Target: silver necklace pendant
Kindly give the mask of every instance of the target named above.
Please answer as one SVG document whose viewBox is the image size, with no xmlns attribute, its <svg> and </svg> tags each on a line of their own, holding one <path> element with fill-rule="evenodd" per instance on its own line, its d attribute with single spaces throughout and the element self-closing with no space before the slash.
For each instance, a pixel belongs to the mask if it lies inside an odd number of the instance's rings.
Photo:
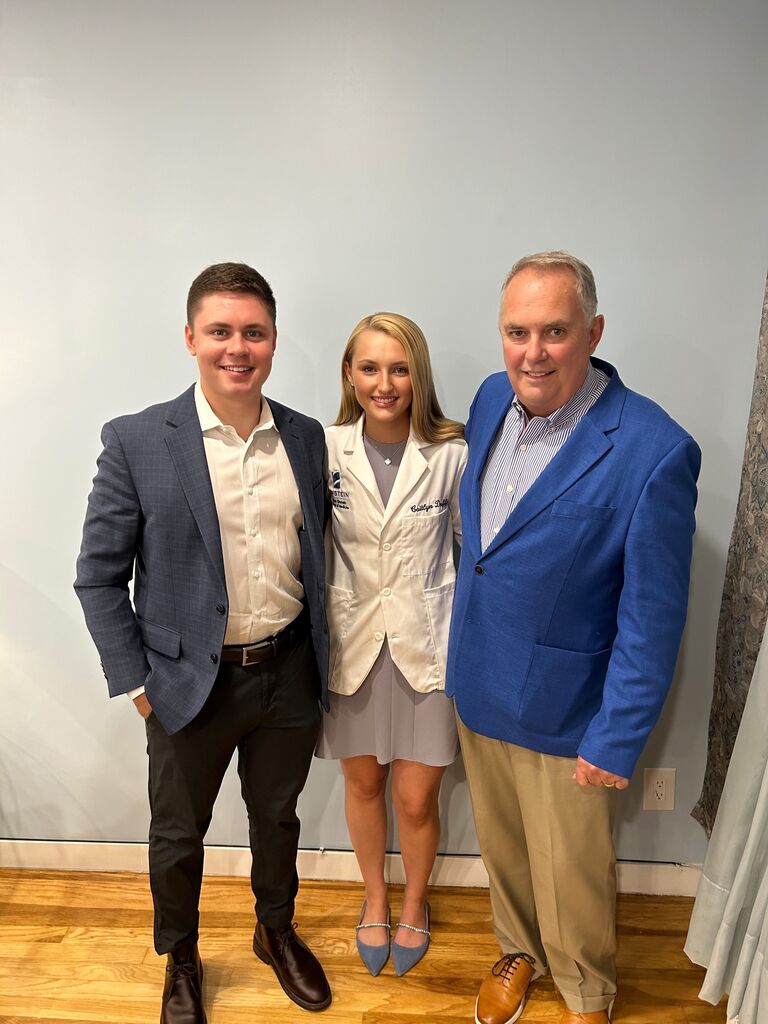
<svg viewBox="0 0 768 1024">
<path fill-rule="evenodd" d="M 393 459 L 400 456 L 405 448 L 407 439 L 397 443 L 376 442 L 368 436 L 367 441 L 377 453 L 386 466 L 392 465 Z M 389 455 L 386 451 L 389 450 Z"/>
</svg>

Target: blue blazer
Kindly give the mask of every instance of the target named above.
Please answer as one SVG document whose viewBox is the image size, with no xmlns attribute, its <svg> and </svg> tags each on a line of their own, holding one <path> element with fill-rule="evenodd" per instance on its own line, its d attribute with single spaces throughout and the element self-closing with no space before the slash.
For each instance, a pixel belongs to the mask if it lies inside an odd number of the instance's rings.
<svg viewBox="0 0 768 1024">
<path fill-rule="evenodd" d="M 98 648 L 111 697 L 143 685 L 155 713 L 169 735 L 181 729 L 199 713 L 214 684 L 226 628 L 228 603 L 219 525 L 192 386 L 176 399 L 106 423 L 102 431 L 103 447 L 88 504 L 75 588 L 84 610 L 87 626 Z M 319 423 L 276 402 L 268 400 L 299 489 L 304 520 L 300 533 L 303 583 L 321 682 L 320 699 L 327 706 L 328 639 L 324 608 L 324 432 Z M 133 576 L 133 603 L 129 595 L 129 584 Z"/>
<path fill-rule="evenodd" d="M 480 481 L 489 451 L 514 396 L 505 372 L 486 379 L 474 400 L 466 433 L 470 456 L 461 487 L 463 542 L 449 642 L 447 687 L 465 724 L 475 732 L 548 754 L 583 758 L 605 770 L 628 778 L 658 717 L 672 678 L 686 615 L 700 450 L 694 440 L 655 403 L 625 388 L 613 366 L 593 358 L 593 363 L 611 376 L 608 386 L 512 513 L 484 553 L 480 545 Z"/>
</svg>

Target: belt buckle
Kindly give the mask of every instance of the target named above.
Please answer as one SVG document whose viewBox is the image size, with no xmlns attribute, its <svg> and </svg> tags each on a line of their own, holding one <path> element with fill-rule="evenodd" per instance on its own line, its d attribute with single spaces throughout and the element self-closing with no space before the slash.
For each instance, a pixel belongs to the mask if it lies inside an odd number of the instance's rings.
<svg viewBox="0 0 768 1024">
<path fill-rule="evenodd" d="M 242 666 L 246 667 L 253 664 L 257 664 L 266 659 L 259 657 L 250 658 L 250 655 L 262 652 L 272 647 L 272 657 L 274 657 L 276 652 L 276 641 L 272 638 L 243 648 L 242 652 L 243 656 Z"/>
</svg>

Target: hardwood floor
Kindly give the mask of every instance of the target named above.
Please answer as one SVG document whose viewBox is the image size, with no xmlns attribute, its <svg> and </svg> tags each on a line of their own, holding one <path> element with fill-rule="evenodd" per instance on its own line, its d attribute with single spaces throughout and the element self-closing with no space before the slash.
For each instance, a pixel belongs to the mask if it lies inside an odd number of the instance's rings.
<svg viewBox="0 0 768 1024">
<path fill-rule="evenodd" d="M 0 870 L 0 1021 L 4 1024 L 158 1024 L 164 964 L 152 949 L 152 908 L 146 875 L 128 874 L 36 872 Z M 397 979 L 389 963 L 380 978 L 371 978 L 358 961 L 353 940 L 362 891 L 356 884 L 307 882 L 301 885 L 296 914 L 299 929 L 325 965 L 334 993 L 333 1006 L 316 1018 L 326 1024 L 466 1024 L 474 1019 L 473 1006 L 478 985 L 499 953 L 491 929 L 487 890 L 438 887 L 432 892 L 433 942 L 427 957 L 406 978 Z M 692 903 L 688 898 L 621 896 L 618 909 L 620 990 L 614 1013 L 616 1024 L 724 1024 L 725 1006 L 713 1007 L 696 1000 L 704 972 L 690 964 L 682 950 Z M 271 970 L 255 958 L 250 945 L 254 921 L 248 880 L 240 878 L 210 878 L 205 881 L 201 905 L 201 953 L 205 964 L 206 1002 L 210 1024 L 287 1024 L 314 1019 L 286 999 Z M 551 1024 L 558 1021 L 561 1007 L 550 979 L 540 979 L 533 990 L 520 1024 Z M 393 920 L 401 899 L 400 890 L 393 891 Z"/>
</svg>

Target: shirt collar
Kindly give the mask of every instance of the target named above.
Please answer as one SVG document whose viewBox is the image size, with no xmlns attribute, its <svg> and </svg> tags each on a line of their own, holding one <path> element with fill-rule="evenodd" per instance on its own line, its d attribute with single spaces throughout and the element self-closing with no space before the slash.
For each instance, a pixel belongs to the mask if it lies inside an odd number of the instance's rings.
<svg viewBox="0 0 768 1024">
<path fill-rule="evenodd" d="M 214 412 L 204 394 L 199 381 L 195 383 L 194 396 L 196 410 L 203 434 L 218 430 L 226 431 L 227 427 Z M 272 411 L 266 398 L 262 394 L 261 405 L 261 413 L 259 422 L 252 432 L 251 437 L 258 432 L 276 428 Z"/>
<path fill-rule="evenodd" d="M 601 375 L 590 360 L 587 376 L 578 391 L 565 403 L 546 417 L 540 417 L 546 419 L 550 426 L 557 426 L 577 414 L 584 405 L 588 396 L 599 382 Z M 515 395 L 512 401 L 512 405 L 518 412 L 525 425 L 534 417 L 529 416 Z"/>
</svg>

